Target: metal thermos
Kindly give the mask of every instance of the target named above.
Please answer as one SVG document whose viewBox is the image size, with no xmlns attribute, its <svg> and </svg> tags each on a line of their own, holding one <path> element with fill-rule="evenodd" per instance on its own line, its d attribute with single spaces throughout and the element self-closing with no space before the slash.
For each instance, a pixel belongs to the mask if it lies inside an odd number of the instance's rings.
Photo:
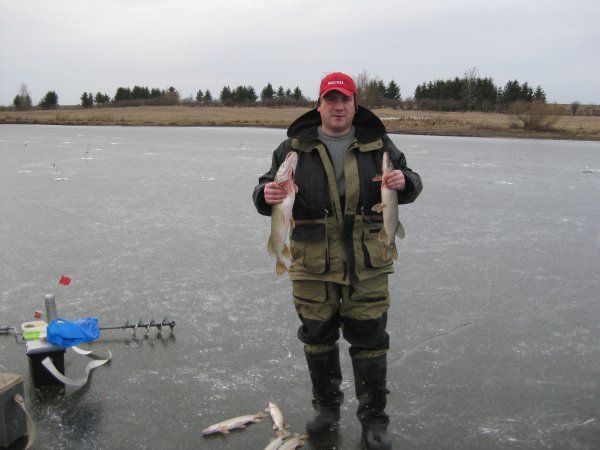
<svg viewBox="0 0 600 450">
<path fill-rule="evenodd" d="M 51 323 L 53 320 L 57 318 L 57 315 L 55 299 L 54 295 L 50 294 L 46 294 L 45 299 L 46 317 L 47 323 Z"/>
</svg>

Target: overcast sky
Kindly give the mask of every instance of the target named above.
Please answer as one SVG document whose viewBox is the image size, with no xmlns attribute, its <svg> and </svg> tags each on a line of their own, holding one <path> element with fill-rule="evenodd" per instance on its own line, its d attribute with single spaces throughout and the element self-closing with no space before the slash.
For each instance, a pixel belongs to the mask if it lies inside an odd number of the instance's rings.
<svg viewBox="0 0 600 450">
<path fill-rule="evenodd" d="M 600 1 L 596 0 L 373 0 L 230 0 L 0 0 L 0 105 L 10 105 L 25 82 L 35 104 L 50 90 L 56 91 L 61 105 L 79 104 L 83 92 L 102 92 L 112 97 L 118 87 L 144 86 L 163 89 L 174 86 L 184 98 L 209 89 L 216 99 L 223 87 L 252 86 L 258 94 L 270 82 L 275 89 L 300 87 L 306 97 L 316 99 L 320 77 L 331 71 L 342 71 L 355 76 L 363 71 L 387 83 L 392 79 L 400 86 L 402 98 L 412 97 L 418 83 L 461 76 L 476 66 L 479 77 L 492 77 L 495 84 L 502 87 L 510 80 L 526 81 L 534 88 L 541 84 L 549 102 L 568 103 L 575 102 L 600 104 Z"/>
</svg>

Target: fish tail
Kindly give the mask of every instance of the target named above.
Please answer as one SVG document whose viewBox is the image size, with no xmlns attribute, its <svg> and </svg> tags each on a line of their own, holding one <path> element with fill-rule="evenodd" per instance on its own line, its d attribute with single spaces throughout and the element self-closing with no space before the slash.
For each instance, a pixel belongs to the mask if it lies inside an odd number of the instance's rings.
<svg viewBox="0 0 600 450">
<path fill-rule="evenodd" d="M 384 250 L 384 260 L 392 259 L 397 260 L 398 258 L 398 254 L 397 249 L 395 245 L 391 245 L 393 246 L 386 247 Z"/>
<path fill-rule="evenodd" d="M 276 273 L 279 275 L 283 274 L 285 272 L 289 272 L 289 271 L 287 267 L 284 262 L 280 261 L 277 261 L 276 266 Z"/>
<path fill-rule="evenodd" d="M 291 252 L 289 246 L 286 244 L 284 244 L 284 248 L 282 253 L 283 255 L 284 256 L 291 260 L 292 258 Z"/>
</svg>

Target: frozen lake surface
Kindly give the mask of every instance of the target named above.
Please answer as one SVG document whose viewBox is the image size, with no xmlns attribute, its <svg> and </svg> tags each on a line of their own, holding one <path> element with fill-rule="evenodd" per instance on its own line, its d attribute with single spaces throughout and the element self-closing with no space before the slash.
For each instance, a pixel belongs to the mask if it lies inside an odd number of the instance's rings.
<svg viewBox="0 0 600 450">
<path fill-rule="evenodd" d="M 9 336 L 0 336 L 0 371 L 22 374 L 25 380 L 25 400 L 37 427 L 36 449 L 263 449 L 273 435 L 270 417 L 226 437 L 201 438 L 200 430 L 215 422 L 264 409 L 271 400 L 280 406 L 292 431 L 303 432 L 306 420 L 311 417 L 310 384 L 291 300 L 289 278 L 275 275 L 275 261 L 265 252 L 270 220 L 255 213 L 250 196 L 258 177 L 269 168 L 272 151 L 285 136 L 285 130 L 224 128 L 148 128 L 22 126 L 0 125 L 0 327 L 33 320 L 34 310 L 44 310 L 44 294 L 55 293 L 59 315 L 66 318 L 99 317 L 101 327 L 166 316 L 177 322 L 174 334 L 158 338 L 121 330 L 102 332 L 101 340 L 85 348 L 110 348 L 113 361 L 95 370 L 84 389 L 33 388 L 24 347 Z M 398 242 L 399 262 L 391 279 L 389 399 L 390 428 L 396 449 L 600 449 L 600 144 L 587 142 L 396 136 L 391 138 L 406 153 L 409 165 L 423 177 L 424 191 L 416 203 L 399 208 L 408 237 Z M 339 433 L 308 442 L 305 448 L 360 449 L 360 428 L 355 416 L 356 403 L 347 346 L 342 342 L 345 399 Z M 87 360 L 68 351 L 65 358 L 67 376 L 81 377 Z M 62 274 L 73 277 L 70 287 L 57 284 Z"/>
</svg>

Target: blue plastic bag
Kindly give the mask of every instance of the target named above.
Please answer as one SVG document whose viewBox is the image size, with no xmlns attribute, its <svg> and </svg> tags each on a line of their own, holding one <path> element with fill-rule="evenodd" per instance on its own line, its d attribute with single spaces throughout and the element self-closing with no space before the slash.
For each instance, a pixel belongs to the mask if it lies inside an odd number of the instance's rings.
<svg viewBox="0 0 600 450">
<path fill-rule="evenodd" d="M 97 318 L 83 318 L 71 321 L 61 318 L 57 318 L 50 323 L 47 328 L 47 341 L 52 344 L 62 348 L 68 348 L 85 342 L 89 342 L 99 339 L 100 333 Z"/>
</svg>

